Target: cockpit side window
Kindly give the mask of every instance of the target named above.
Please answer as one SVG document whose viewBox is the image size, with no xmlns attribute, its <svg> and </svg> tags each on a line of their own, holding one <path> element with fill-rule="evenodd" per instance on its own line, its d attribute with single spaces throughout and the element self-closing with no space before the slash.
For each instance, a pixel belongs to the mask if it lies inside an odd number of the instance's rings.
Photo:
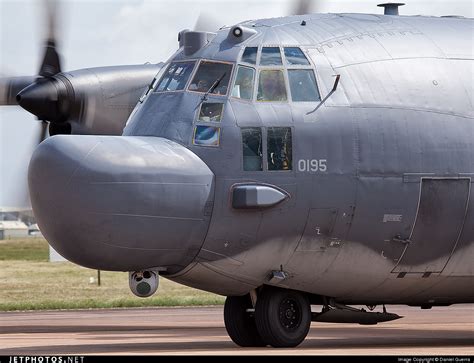
<svg viewBox="0 0 474 363">
<path fill-rule="evenodd" d="M 170 64 L 162 77 L 155 90 L 156 92 L 179 91 L 184 89 L 189 78 L 193 70 L 196 61 L 188 61 L 186 62 L 174 62 Z"/>
<path fill-rule="evenodd" d="M 249 67 L 239 66 L 232 91 L 232 96 L 238 98 L 248 100 L 252 100 L 253 96 L 254 82 L 255 74 L 255 70 Z"/>
<path fill-rule="evenodd" d="M 309 66 L 310 64 L 308 60 L 300 48 L 296 47 L 286 47 L 285 46 L 284 51 L 287 66 L 288 65 L 305 65 Z"/>
<path fill-rule="evenodd" d="M 256 64 L 257 54 L 258 48 L 256 47 L 246 47 L 242 55 L 241 60 L 243 62 L 251 64 Z"/>
<path fill-rule="evenodd" d="M 268 171 L 274 171 L 285 170 L 287 171 L 292 170 L 292 141 L 291 128 L 287 127 L 275 127 L 267 129 L 267 151 Z"/>
<path fill-rule="evenodd" d="M 284 75 L 282 70 L 260 70 L 259 77 L 259 81 L 257 99 L 259 101 L 287 101 L 287 95 L 285 83 Z"/>
<path fill-rule="evenodd" d="M 262 49 L 260 61 L 260 66 L 273 66 L 278 65 L 276 66 L 282 65 L 282 59 L 279 47 L 263 47 Z"/>
<path fill-rule="evenodd" d="M 222 103 L 206 102 L 202 102 L 199 113 L 198 120 L 198 121 L 203 122 L 220 122 L 222 118 L 224 104 Z"/>
<path fill-rule="evenodd" d="M 292 70 L 288 70 L 288 74 L 291 93 L 292 100 L 295 102 L 311 102 L 320 101 L 320 95 L 316 81 L 314 73 L 312 69 L 296 69 Z"/>
<path fill-rule="evenodd" d="M 203 125 L 197 125 L 194 129 L 193 144 L 198 146 L 213 147 L 218 147 L 220 144 L 220 133 L 221 129 L 219 127 Z"/>
<path fill-rule="evenodd" d="M 232 64 L 207 61 L 202 61 L 188 89 L 192 91 L 205 93 L 209 91 L 213 94 L 222 95 L 227 95 L 228 87 L 232 71 Z"/>
<path fill-rule="evenodd" d="M 262 129 L 255 127 L 251 127 L 249 128 L 242 128 L 241 133 L 242 131 L 243 158 L 243 171 L 263 171 L 262 158 Z"/>
</svg>

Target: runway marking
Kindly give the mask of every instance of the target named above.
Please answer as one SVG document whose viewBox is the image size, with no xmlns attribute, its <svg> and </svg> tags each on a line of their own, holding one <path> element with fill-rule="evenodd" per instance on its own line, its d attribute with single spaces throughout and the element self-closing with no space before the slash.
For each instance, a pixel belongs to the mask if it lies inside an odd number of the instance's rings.
<svg viewBox="0 0 474 363">
<path fill-rule="evenodd" d="M 147 354 L 272 354 L 396 354 L 439 355 L 443 354 L 472 355 L 474 351 L 474 307 L 469 304 L 428 310 L 406 307 L 389 307 L 390 311 L 406 317 L 402 319 L 373 326 L 314 323 L 306 340 L 296 349 L 275 349 L 269 348 L 247 349 L 237 347 L 228 337 L 224 326 L 221 307 L 121 309 L 34 312 L 14 312 L 0 313 L 0 355 L 57 354 Z"/>
</svg>

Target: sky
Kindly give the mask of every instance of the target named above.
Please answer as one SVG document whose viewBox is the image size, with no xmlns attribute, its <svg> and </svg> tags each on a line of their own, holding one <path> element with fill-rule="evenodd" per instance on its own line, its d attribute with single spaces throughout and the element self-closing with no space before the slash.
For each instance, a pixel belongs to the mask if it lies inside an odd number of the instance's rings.
<svg viewBox="0 0 474 363">
<path fill-rule="evenodd" d="M 278 17 L 290 14 L 296 5 L 294 0 L 103 0 L 62 0 L 57 6 L 60 17 L 58 44 L 62 58 L 62 67 L 64 71 L 90 67 L 113 65 L 155 63 L 166 60 L 177 48 L 177 33 L 185 28 L 192 29 L 200 18 L 199 24 L 209 24 L 211 29 L 251 19 Z M 43 50 L 44 29 L 43 22 L 44 6 L 40 0 L 0 0 L 0 76 L 34 75 L 38 72 Z M 0 207 L 29 207 L 27 188 L 27 167 L 38 138 L 39 124 L 32 115 L 16 106 L 0 107 Z M 473 0 L 405 0 L 406 6 L 400 8 L 401 15 L 460 15 L 473 18 Z M 382 14 L 384 9 L 376 7 L 377 3 L 385 1 L 351 0 L 314 0 L 313 11 L 324 13 L 352 12 Z"/>
</svg>

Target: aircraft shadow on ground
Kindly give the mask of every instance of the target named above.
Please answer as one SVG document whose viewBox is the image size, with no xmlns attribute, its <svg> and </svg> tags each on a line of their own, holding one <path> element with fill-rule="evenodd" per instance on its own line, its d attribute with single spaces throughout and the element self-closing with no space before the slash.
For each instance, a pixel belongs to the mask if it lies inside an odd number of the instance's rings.
<svg viewBox="0 0 474 363">
<path fill-rule="evenodd" d="M 131 353 L 140 352 L 157 352 L 177 351 L 182 353 L 205 350 L 215 351 L 241 349 L 229 340 L 221 340 L 220 337 L 228 338 L 225 330 L 221 328 L 185 327 L 165 327 L 161 325 L 159 329 L 152 327 L 117 326 L 90 327 L 86 326 L 60 326 L 48 327 L 25 326 L 9 328 L 8 334 L 17 334 L 32 333 L 36 334 L 49 333 L 80 333 L 77 341 L 88 339 L 96 341 L 109 341 L 105 343 L 91 344 L 46 345 L 0 349 L 0 355 L 51 354 L 98 354 L 120 352 L 127 352 Z M 308 337 L 297 349 L 301 351 L 319 349 L 323 350 L 332 349 L 349 349 L 421 347 L 450 347 L 473 346 L 474 342 L 472 331 L 468 330 L 447 330 L 437 331 L 417 329 L 404 330 L 400 329 L 373 329 L 373 327 L 355 327 L 338 330 L 332 329 L 313 329 Z M 152 339 L 156 335 L 156 342 L 109 343 L 111 341 L 124 339 L 124 334 L 135 340 L 141 338 Z M 201 341 L 193 341 L 189 333 L 196 334 Z M 102 331 L 105 336 L 97 337 Z M 118 335 L 110 336 L 111 332 Z"/>
</svg>

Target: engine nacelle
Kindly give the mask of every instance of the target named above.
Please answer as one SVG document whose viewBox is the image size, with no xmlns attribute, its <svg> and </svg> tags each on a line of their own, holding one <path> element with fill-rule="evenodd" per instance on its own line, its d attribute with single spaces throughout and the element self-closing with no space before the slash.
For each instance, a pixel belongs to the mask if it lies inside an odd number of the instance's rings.
<svg viewBox="0 0 474 363">
<path fill-rule="evenodd" d="M 136 296 L 141 297 L 148 297 L 152 295 L 157 291 L 159 284 L 159 276 L 158 272 L 154 271 L 147 270 L 145 271 L 139 271 L 129 272 L 129 285 L 131 290 Z"/>
<path fill-rule="evenodd" d="M 13 104 L 12 95 L 16 91 L 15 101 L 23 108 L 43 120 L 50 122 L 49 132 L 51 136 L 57 134 L 121 135 L 127 120 L 132 111 L 147 88 L 152 86 L 154 78 L 163 66 L 163 62 L 155 65 L 150 64 L 91 68 L 58 73 L 53 76 L 40 78 L 35 80 L 30 77 L 0 78 L 0 105 Z"/>
</svg>

